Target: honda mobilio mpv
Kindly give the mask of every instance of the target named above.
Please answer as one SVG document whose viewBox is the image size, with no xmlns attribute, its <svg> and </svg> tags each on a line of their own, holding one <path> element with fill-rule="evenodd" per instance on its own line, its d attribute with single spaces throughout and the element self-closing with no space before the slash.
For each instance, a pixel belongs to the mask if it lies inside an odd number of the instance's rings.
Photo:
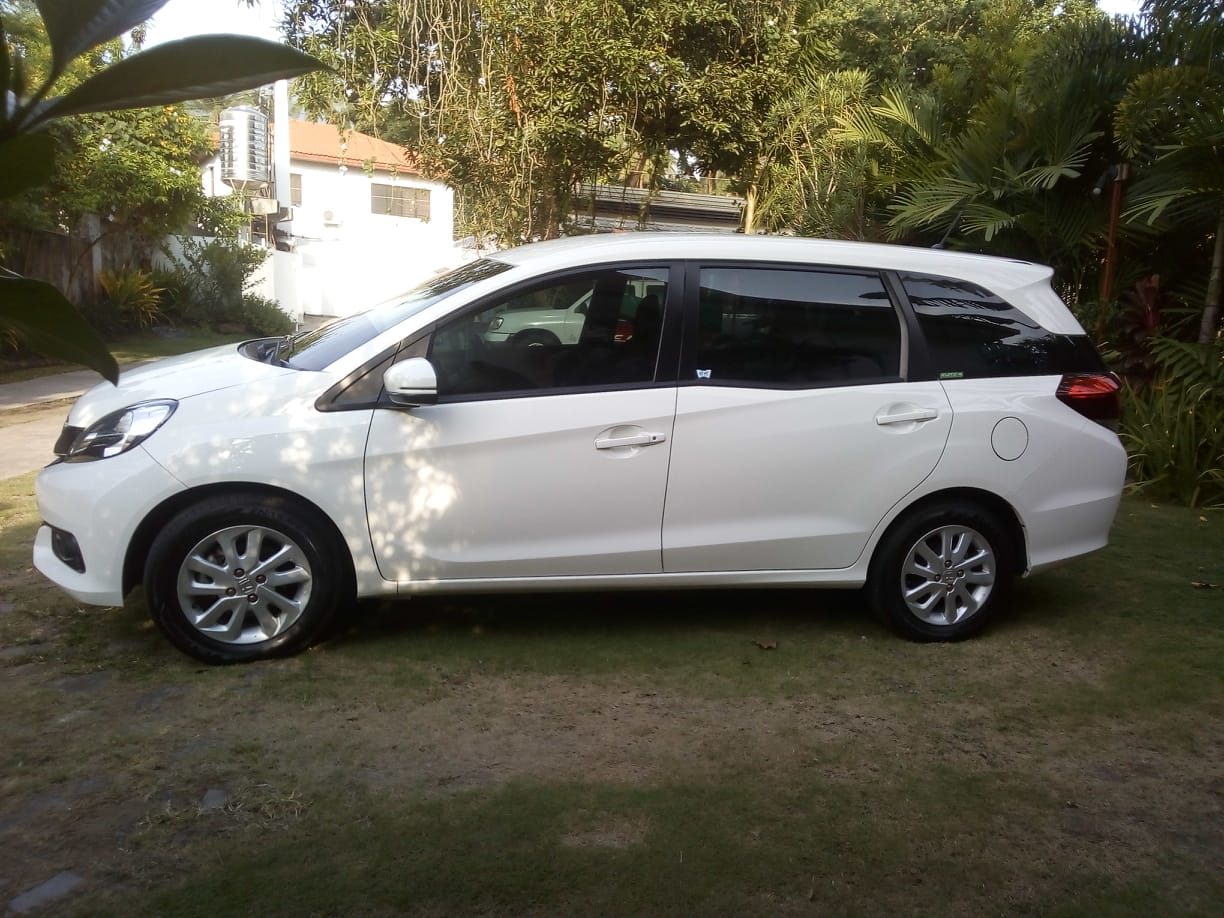
<svg viewBox="0 0 1224 918">
<path fill-rule="evenodd" d="M 899 633 L 916 641 L 961 639 L 983 628 L 1000 607 L 1014 578 L 1105 546 L 1124 480 L 1125 457 L 1115 432 L 1119 389 L 1075 319 L 1051 288 L 1051 269 L 1026 262 L 897 246 L 728 235 L 626 234 L 532 244 L 463 265 L 384 305 L 293 337 L 259 339 L 160 361 L 93 388 L 71 410 L 51 463 L 36 479 L 42 524 L 33 549 L 37 568 L 80 602 L 114 606 L 141 583 L 154 622 L 178 648 L 207 662 L 240 661 L 291 653 L 312 644 L 357 598 L 473 592 L 787 586 L 862 587 L 868 604 Z M 587 302 L 578 334 L 550 342 L 489 335 L 491 323 L 521 307 Z"/>
</svg>

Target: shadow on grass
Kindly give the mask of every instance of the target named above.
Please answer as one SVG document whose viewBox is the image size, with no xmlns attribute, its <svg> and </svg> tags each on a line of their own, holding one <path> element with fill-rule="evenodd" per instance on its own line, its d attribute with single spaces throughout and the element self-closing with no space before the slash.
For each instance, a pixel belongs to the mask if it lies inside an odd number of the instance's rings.
<svg viewBox="0 0 1224 918">
<path fill-rule="evenodd" d="M 342 629 L 328 644 L 334 648 L 448 633 L 495 632 L 503 638 L 552 636 L 565 639 L 615 636 L 632 639 L 673 638 L 689 633 L 728 632 L 767 637 L 769 633 L 807 631 L 815 637 L 852 634 L 856 639 L 865 632 L 882 636 L 885 632 L 871 615 L 859 590 L 766 590 L 762 589 L 596 593 L 545 593 L 428 597 L 399 600 L 359 602 L 345 612 Z"/>
</svg>

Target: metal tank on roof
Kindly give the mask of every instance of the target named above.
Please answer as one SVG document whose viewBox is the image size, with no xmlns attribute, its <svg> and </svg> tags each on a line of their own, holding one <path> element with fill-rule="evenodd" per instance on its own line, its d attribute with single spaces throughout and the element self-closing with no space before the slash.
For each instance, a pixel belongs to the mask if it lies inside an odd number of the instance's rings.
<svg viewBox="0 0 1224 918">
<path fill-rule="evenodd" d="M 259 110 L 249 106 L 237 106 L 222 110 L 220 117 L 220 179 L 232 188 L 241 192 L 254 191 L 267 185 L 270 180 L 269 143 L 268 133 L 269 125 L 268 118 Z"/>
</svg>

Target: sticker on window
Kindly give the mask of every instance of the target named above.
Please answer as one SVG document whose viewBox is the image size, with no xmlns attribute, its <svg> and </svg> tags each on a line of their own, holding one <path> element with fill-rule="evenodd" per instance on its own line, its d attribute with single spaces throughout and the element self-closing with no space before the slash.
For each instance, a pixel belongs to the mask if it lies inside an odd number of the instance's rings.
<svg viewBox="0 0 1224 918">
<path fill-rule="evenodd" d="M 964 372 L 960 371 L 951 371 L 947 372 L 942 372 L 938 375 L 940 379 L 960 379 L 964 378 Z"/>
<path fill-rule="evenodd" d="M 707 369 L 696 369 L 696 375 L 698 379 L 707 379 L 711 378 L 711 370 Z"/>
</svg>

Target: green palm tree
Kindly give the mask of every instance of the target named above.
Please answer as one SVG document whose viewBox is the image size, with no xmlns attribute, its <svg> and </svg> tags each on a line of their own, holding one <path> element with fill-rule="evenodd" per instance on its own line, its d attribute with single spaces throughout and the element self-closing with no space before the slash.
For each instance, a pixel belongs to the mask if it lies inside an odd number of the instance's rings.
<svg viewBox="0 0 1224 918">
<path fill-rule="evenodd" d="M 1130 28 L 1123 23 L 1100 20 L 1079 22 L 1031 38 L 1031 46 L 1010 55 L 1018 63 L 1003 69 L 991 84 L 980 88 L 966 115 L 957 118 L 936 92 L 920 93 L 901 88 L 891 89 L 875 106 L 852 113 L 841 122 L 845 136 L 864 140 L 881 154 L 881 182 L 890 195 L 890 227 L 893 237 L 938 239 L 952 246 L 1023 256 L 1055 265 L 1070 296 L 1087 287 L 1089 275 L 1095 273 L 1107 226 L 1107 212 L 1090 194 L 1096 178 L 1115 157 L 1110 117 L 1132 74 L 1126 51 Z"/>
<path fill-rule="evenodd" d="M 1123 150 L 1136 160 L 1136 180 L 1125 217 L 1152 225 L 1159 221 L 1200 226 L 1204 240 L 1211 240 L 1211 264 L 1198 335 L 1201 344 L 1215 341 L 1220 332 L 1220 316 L 1224 269 L 1224 100 L 1224 0 L 1149 0 L 1143 8 L 1146 20 L 1145 51 L 1148 69 L 1132 81 L 1116 112 L 1115 125 Z"/>
</svg>

